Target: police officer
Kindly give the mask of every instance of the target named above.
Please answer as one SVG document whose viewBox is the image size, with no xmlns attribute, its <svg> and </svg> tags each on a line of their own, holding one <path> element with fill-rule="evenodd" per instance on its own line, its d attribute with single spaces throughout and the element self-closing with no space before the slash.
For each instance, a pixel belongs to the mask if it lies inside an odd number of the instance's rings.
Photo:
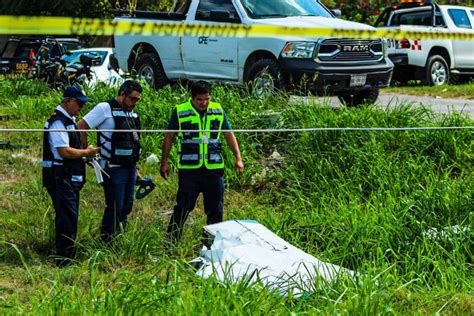
<svg viewBox="0 0 474 316">
<path fill-rule="evenodd" d="M 55 220 L 56 250 L 58 258 L 57 265 L 61 267 L 70 263 L 76 253 L 74 244 L 77 233 L 77 227 L 79 208 L 79 193 L 85 182 L 85 164 L 82 157 L 90 157 L 96 155 L 100 148 L 90 146 L 84 149 L 81 147 L 80 134 L 76 130 L 75 118 L 80 112 L 85 103 L 91 101 L 79 86 L 70 86 L 65 90 L 61 104 L 56 108 L 55 112 L 48 120 L 45 125 L 46 130 L 56 129 L 69 130 L 61 132 L 53 132 L 45 131 L 43 139 L 43 184 L 51 197 L 55 211 Z"/>
<path fill-rule="evenodd" d="M 244 169 L 237 140 L 232 132 L 225 130 L 230 130 L 231 126 L 223 109 L 219 103 L 211 102 L 211 85 L 204 81 L 196 81 L 191 88 L 191 99 L 187 102 L 177 105 L 173 111 L 168 126 L 168 130 L 184 130 L 178 133 L 178 159 L 177 166 L 179 170 L 179 184 L 177 196 L 177 202 L 170 220 L 167 231 L 169 241 L 173 244 L 179 240 L 182 233 L 183 226 L 189 214 L 194 208 L 198 196 L 202 191 L 204 199 L 204 205 L 208 225 L 223 221 L 224 183 L 223 185 L 224 163 L 221 151 L 221 131 L 235 158 L 235 166 L 238 173 L 242 173 Z M 167 179 L 169 175 L 168 158 L 176 132 L 167 132 L 164 138 L 160 171 L 162 177 Z M 200 130 L 208 130 L 212 132 L 197 132 Z"/>
<path fill-rule="evenodd" d="M 140 100 L 142 89 L 138 81 L 128 80 L 121 85 L 117 97 L 108 101 L 97 104 L 78 124 L 79 129 L 98 128 L 98 143 L 101 148 L 102 166 L 109 177 L 105 176 L 103 184 L 106 205 L 101 226 L 101 237 L 104 242 L 109 243 L 117 233 L 125 230 L 128 216 L 132 212 L 134 190 L 137 172 L 136 165 L 140 155 L 140 136 L 139 131 L 141 127 L 140 120 L 134 109 Z M 100 132 L 100 130 L 134 130 L 131 132 Z M 83 145 L 87 145 L 86 137 L 82 137 Z"/>
</svg>

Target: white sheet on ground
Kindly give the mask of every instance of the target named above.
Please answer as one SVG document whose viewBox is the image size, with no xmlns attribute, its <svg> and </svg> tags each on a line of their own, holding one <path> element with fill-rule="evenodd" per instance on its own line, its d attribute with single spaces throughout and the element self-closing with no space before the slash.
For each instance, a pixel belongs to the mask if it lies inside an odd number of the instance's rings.
<svg viewBox="0 0 474 316">
<path fill-rule="evenodd" d="M 222 282 L 238 282 L 245 280 L 252 282 L 259 280 L 271 289 L 285 295 L 291 292 L 296 295 L 317 290 L 319 286 L 317 280 L 324 280 L 331 283 L 338 277 L 342 275 L 351 277 L 355 274 L 350 270 L 329 263 L 323 262 L 287 242 L 256 221 L 242 220 L 231 220 L 220 223 L 203 227 L 207 233 L 214 237 L 210 250 L 204 247 L 199 256 L 191 262 L 199 263 L 200 267 L 196 274 L 202 277 L 207 278 L 214 274 Z"/>
</svg>

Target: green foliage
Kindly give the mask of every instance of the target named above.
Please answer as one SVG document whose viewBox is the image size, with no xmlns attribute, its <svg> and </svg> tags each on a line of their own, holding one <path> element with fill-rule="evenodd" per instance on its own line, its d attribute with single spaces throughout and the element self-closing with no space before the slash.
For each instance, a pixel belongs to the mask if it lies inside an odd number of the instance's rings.
<svg viewBox="0 0 474 316">
<path fill-rule="evenodd" d="M 0 5 L 0 11 L 6 15 L 29 15 L 62 16 L 87 17 L 112 17 L 112 9 L 135 10 L 164 11 L 171 11 L 175 0 L 72 0 L 66 1 L 56 0 L 48 1 L 44 0 L 34 1 L 18 0 L 20 1 L 3 1 Z M 339 1 L 331 0 L 321 0 L 327 7 L 341 9 L 344 18 L 348 20 L 372 24 L 385 7 L 399 3 L 399 1 L 383 0 L 343 0 Z M 439 0 L 435 3 L 442 4 L 451 4 L 472 6 L 472 0 Z M 181 4 L 184 0 L 178 0 Z"/>
<path fill-rule="evenodd" d="M 400 3 L 402 1 L 382 0 L 342 0 L 338 1 L 330 0 L 324 0 L 321 2 L 330 8 L 336 8 L 340 9 L 343 15 L 343 18 L 348 20 L 370 24 L 374 24 L 378 16 L 386 7 Z M 448 4 L 455 5 L 472 6 L 472 0 L 439 0 L 437 1 L 433 1 L 439 4 Z"/>
<path fill-rule="evenodd" d="M 60 16 L 83 17 L 111 17 L 110 13 L 111 6 L 108 0 L 71 0 L 67 1 L 55 0 L 39 0 L 35 1 L 23 0 L 17 1 L 3 1 L 0 5 L 2 14 L 9 15 L 26 15 L 49 16 Z"/>
<path fill-rule="evenodd" d="M 69 16 L 73 17 L 108 18 L 112 17 L 112 9 L 134 10 L 167 11 L 171 9 L 174 1 L 170 0 L 152 1 L 154 0 L 144 0 L 140 1 L 136 0 L 74 0 L 64 1 L 58 0 L 48 1 L 44 0 L 32 1 L 21 0 L 17 1 L 3 1 L 0 5 L 0 11 L 6 15 L 27 15 L 50 16 Z"/>
<path fill-rule="evenodd" d="M 343 280 L 316 289 L 302 298 L 281 297 L 265 289 L 260 283 L 222 284 L 213 279 L 203 280 L 196 278 L 186 262 L 198 254 L 204 218 L 201 200 L 188 220 L 182 242 L 174 252 L 167 251 L 163 244 L 164 234 L 174 202 L 177 186 L 176 172 L 166 182 L 159 177 L 159 165 L 144 162 L 150 153 L 160 156 L 162 134 L 146 134 L 143 140 L 145 155 L 140 163 L 142 175 L 151 175 L 158 187 L 145 199 L 136 202 L 126 233 L 110 248 L 97 242 L 103 204 L 102 188 L 94 182 L 90 169 L 89 181 L 81 194 L 77 263 L 61 271 L 53 267 L 50 257 L 54 248 L 54 212 L 46 192 L 41 187 L 39 158 L 41 143 L 41 134 L 1 134 L 0 139 L 30 145 L 30 149 L 21 152 L 0 151 L 0 309 L 8 313 L 59 314 L 148 314 L 152 313 L 191 314 L 371 314 L 473 314 L 473 288 L 474 163 L 473 130 L 464 129 L 451 131 L 328 131 L 297 133 L 237 133 L 246 169 L 240 178 L 232 170 L 232 155 L 226 150 L 226 218 L 256 219 L 288 241 L 322 260 L 342 265 L 359 273 L 356 280 Z M 234 128 L 242 129 L 318 127 L 370 127 L 473 126 L 472 119 L 457 114 L 439 115 L 425 108 L 403 105 L 388 109 L 370 107 L 334 109 L 319 102 L 303 104 L 288 100 L 284 94 L 262 100 L 249 96 L 245 91 L 226 86 L 216 86 L 213 91 L 213 99 L 222 103 Z M 0 112 L 9 116 L 9 121 L 0 121 L 2 127 L 40 127 L 61 98 L 59 92 L 49 91 L 39 82 L 0 81 Z M 188 99 L 187 91 L 181 87 L 167 87 L 159 92 L 145 88 L 138 109 L 146 129 L 165 129 L 173 105 Z M 116 90 L 101 86 L 87 92 L 94 103 L 114 97 Z M 87 112 L 93 107 L 91 103 L 82 111 Z M 429 235 L 436 231 L 444 234 Z"/>
</svg>

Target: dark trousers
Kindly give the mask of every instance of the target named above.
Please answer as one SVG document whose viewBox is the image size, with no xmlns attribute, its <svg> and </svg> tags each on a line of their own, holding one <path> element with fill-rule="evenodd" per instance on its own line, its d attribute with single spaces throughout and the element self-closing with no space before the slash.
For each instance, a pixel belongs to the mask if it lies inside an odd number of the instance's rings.
<svg viewBox="0 0 474 316">
<path fill-rule="evenodd" d="M 103 241 L 107 242 L 111 241 L 115 234 L 125 231 L 128 215 L 132 212 L 135 183 L 136 181 L 136 166 L 129 167 L 119 167 L 105 168 L 105 171 L 111 178 L 104 176 L 104 180 L 103 185 L 106 205 L 102 221 L 101 232 L 101 237 Z"/>
<path fill-rule="evenodd" d="M 207 174 L 203 174 L 199 172 L 193 173 L 185 173 L 179 172 L 179 186 L 177 196 L 177 204 L 174 208 L 167 230 L 168 238 L 171 243 L 176 243 L 181 237 L 184 224 L 189 214 L 194 208 L 198 196 L 202 191 L 204 199 L 204 208 L 207 218 L 207 225 L 218 223 L 223 220 L 223 210 L 224 190 L 223 177 L 212 173 Z"/>
<path fill-rule="evenodd" d="M 77 222 L 78 224 L 80 189 L 74 188 L 62 178 L 55 178 L 55 186 L 46 189 L 51 197 L 55 211 L 55 234 L 56 252 L 57 256 L 66 259 L 72 259 L 75 255 L 75 241 L 77 234 Z"/>
</svg>

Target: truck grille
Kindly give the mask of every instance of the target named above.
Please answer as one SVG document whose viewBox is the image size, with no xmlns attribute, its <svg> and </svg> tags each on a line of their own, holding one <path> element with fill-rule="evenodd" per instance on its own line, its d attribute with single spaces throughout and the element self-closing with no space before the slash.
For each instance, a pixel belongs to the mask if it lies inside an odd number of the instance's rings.
<svg viewBox="0 0 474 316">
<path fill-rule="evenodd" d="M 325 39 L 320 45 L 316 59 L 322 62 L 349 62 L 372 61 L 380 61 L 383 57 L 383 46 L 381 40 L 365 40 L 343 39 Z"/>
</svg>

